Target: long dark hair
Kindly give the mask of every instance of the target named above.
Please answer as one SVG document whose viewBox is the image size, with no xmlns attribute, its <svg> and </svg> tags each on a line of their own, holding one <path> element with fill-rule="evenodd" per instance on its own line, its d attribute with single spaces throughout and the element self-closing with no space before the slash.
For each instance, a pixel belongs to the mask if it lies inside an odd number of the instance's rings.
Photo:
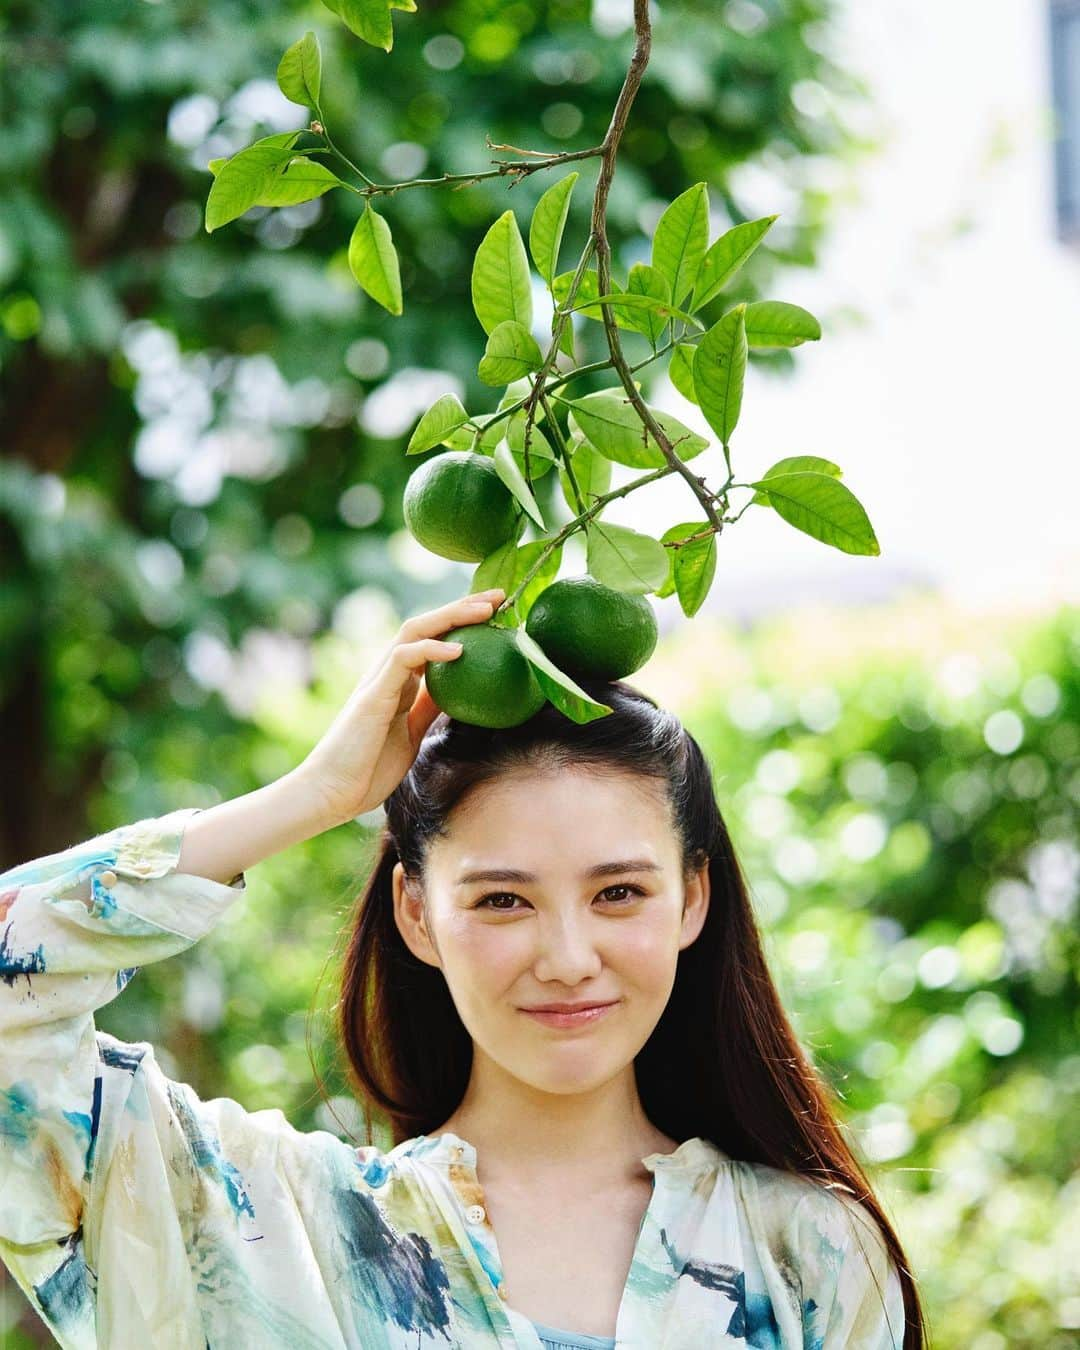
<svg viewBox="0 0 1080 1350">
<path fill-rule="evenodd" d="M 646 1116 L 658 1129 L 680 1141 L 702 1135 L 734 1159 L 767 1164 L 853 1195 L 875 1219 L 901 1278 L 906 1318 L 903 1350 L 923 1350 L 925 1331 L 916 1285 L 897 1235 L 838 1126 L 835 1095 L 803 1053 L 769 973 L 745 878 L 717 804 L 712 775 L 700 747 L 677 718 L 630 684 L 577 678 L 581 687 L 613 712 L 580 725 L 548 703 L 524 724 L 493 732 L 438 714 L 406 776 L 384 804 L 386 817 L 372 874 L 356 905 L 344 960 L 337 1018 L 341 1040 L 370 1131 L 373 1112 L 388 1123 L 394 1143 L 439 1128 L 463 1099 L 471 1068 L 472 1044 L 440 970 L 415 958 L 402 939 L 393 914 L 392 872 L 397 862 L 422 885 L 428 842 L 447 827 L 447 817 L 470 789 L 513 769 L 558 769 L 639 775 L 665 785 L 687 873 L 708 861 L 711 900 L 701 934 L 680 954 L 670 1001 L 635 1061 L 637 1087 Z"/>
</svg>

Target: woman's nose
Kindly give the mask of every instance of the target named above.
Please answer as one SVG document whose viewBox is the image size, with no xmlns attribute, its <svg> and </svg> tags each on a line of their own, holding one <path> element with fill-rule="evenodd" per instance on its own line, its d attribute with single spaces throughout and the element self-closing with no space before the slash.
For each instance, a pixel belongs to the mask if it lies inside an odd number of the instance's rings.
<svg viewBox="0 0 1080 1350">
<path fill-rule="evenodd" d="M 598 973 L 602 967 L 602 961 L 587 923 L 577 919 L 555 920 L 545 916 L 538 925 L 538 948 L 534 965 L 538 978 L 553 981 L 557 980 L 569 986 Z"/>
</svg>

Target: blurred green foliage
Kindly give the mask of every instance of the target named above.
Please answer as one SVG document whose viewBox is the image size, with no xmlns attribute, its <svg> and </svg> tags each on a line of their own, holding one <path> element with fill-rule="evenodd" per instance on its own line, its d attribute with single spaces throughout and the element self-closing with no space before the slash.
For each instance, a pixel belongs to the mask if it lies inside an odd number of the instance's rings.
<svg viewBox="0 0 1080 1350">
<path fill-rule="evenodd" d="M 8 766 L 0 787 L 0 866 L 46 852 L 122 821 L 235 796 L 287 771 L 305 753 L 402 616 L 459 591 L 457 575 L 427 583 L 400 532 L 405 440 L 416 417 L 455 377 L 471 408 L 495 397 L 472 378 L 482 345 L 469 300 L 467 263 L 488 224 L 510 202 L 523 222 L 547 180 L 412 192 L 383 200 L 403 261 L 406 314 L 391 320 L 356 289 L 343 253 L 359 204 L 344 196 L 276 212 L 257 209 L 211 239 L 201 228 L 210 159 L 303 119 L 273 88 L 277 57 L 307 26 L 317 28 L 327 59 L 327 112 L 347 153 L 384 179 L 488 167 L 485 139 L 570 150 L 601 138 L 629 51 L 628 33 L 606 32 L 583 0 L 526 5 L 452 0 L 396 15 L 392 55 L 365 48 L 316 3 L 156 5 L 136 0 L 16 1 L 5 8 L 0 170 L 0 393 L 5 409 L 0 475 L 0 713 Z M 749 875 L 775 974 L 804 1041 L 842 1095 L 855 1144 L 870 1161 L 927 1294 L 934 1344 L 946 1350 L 1064 1350 L 1080 1329 L 1076 806 L 1080 791 L 1080 623 L 1075 613 L 997 624 L 927 603 L 807 616 L 740 634 L 698 615 L 635 679 L 683 713 L 716 767 L 720 800 Z M 645 257 L 658 210 L 691 182 L 704 180 L 733 223 L 768 209 L 784 212 L 724 303 L 763 296 L 779 269 L 812 265 L 835 203 L 806 166 L 849 157 L 859 142 L 836 115 L 801 112 L 857 88 L 828 55 L 826 0 L 756 6 L 670 2 L 659 6 L 653 57 L 621 152 L 608 215 L 619 268 Z M 367 870 L 369 835 L 350 825 L 267 861 L 249 877 L 249 894 L 194 954 L 142 971 L 98 1023 L 122 1038 L 153 1040 L 169 1073 L 250 1107 L 281 1106 L 299 1128 L 357 1126 L 329 1035 L 337 944 Z M 43 1342 L 18 1292 L 0 1287 L 0 1342 L 9 1350 Z M 595 166 L 585 162 L 566 239 L 582 236 Z M 785 201 L 750 201 L 748 166 L 785 185 Z M 337 1118 L 315 1092 L 304 1038 L 312 1006 L 313 1049 Z M 581 323 L 578 343 L 600 355 L 598 326 Z M 756 357 L 783 372 L 790 352 Z"/>
<path fill-rule="evenodd" d="M 209 237 L 202 226 L 211 159 L 231 154 L 260 136 L 304 126 L 308 112 L 283 98 L 274 79 L 281 53 L 311 27 L 324 49 L 323 109 L 337 145 L 377 182 L 491 168 L 490 141 L 562 152 L 601 141 L 630 56 L 633 35 L 612 6 L 579 1 L 425 0 L 416 13 L 395 10 L 392 53 L 367 46 L 315 0 L 223 0 L 161 5 L 138 0 L 14 0 L 4 8 L 0 123 L 0 443 L 0 721 L 9 769 L 0 782 L 0 868 L 158 806 L 163 764 L 200 798 L 235 795 L 280 766 L 249 729 L 246 695 L 226 686 L 237 664 L 253 673 L 306 661 L 309 636 L 341 621 L 343 597 L 377 577 L 401 606 L 445 599 L 445 585 L 430 587 L 401 524 L 405 440 L 421 410 L 454 385 L 472 410 L 494 408 L 497 395 L 474 374 L 484 338 L 469 299 L 469 263 L 488 225 L 511 205 L 523 226 L 552 175 L 538 172 L 512 189 L 502 177 L 461 189 L 417 188 L 378 198 L 401 257 L 406 312 L 393 319 L 360 291 L 348 268 L 347 241 L 364 201 L 346 192 L 281 210 L 258 208 Z M 731 224 L 770 210 L 783 213 L 724 303 L 758 298 L 779 269 L 812 266 L 835 205 L 837 162 L 864 148 L 845 115 L 864 90 L 830 55 L 831 0 L 757 6 L 674 0 L 656 7 L 652 56 L 620 152 L 607 215 L 617 274 L 645 256 L 662 206 L 696 180 L 706 181 Z M 583 244 L 598 161 L 586 160 L 566 230 L 566 249 Z M 606 356 L 600 325 L 578 318 L 580 357 Z M 790 368 L 789 350 L 761 354 L 765 367 Z"/>
</svg>

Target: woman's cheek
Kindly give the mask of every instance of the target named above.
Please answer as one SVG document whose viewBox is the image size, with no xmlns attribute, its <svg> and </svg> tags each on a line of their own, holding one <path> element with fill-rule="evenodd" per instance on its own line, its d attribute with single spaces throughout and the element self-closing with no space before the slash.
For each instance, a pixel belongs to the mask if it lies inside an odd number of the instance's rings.
<svg viewBox="0 0 1080 1350">
<path fill-rule="evenodd" d="M 639 916 L 640 921 L 622 923 L 611 947 L 610 962 L 620 973 L 643 989 L 668 988 L 673 980 L 677 953 L 677 930 L 660 915 Z"/>
<path fill-rule="evenodd" d="M 474 921 L 467 914 L 455 918 L 448 930 L 442 949 L 445 962 L 468 977 L 473 987 L 483 986 L 497 989 L 516 978 L 522 964 L 528 961 L 528 934 L 512 931 L 522 925 L 509 924 L 503 925 Z"/>
</svg>

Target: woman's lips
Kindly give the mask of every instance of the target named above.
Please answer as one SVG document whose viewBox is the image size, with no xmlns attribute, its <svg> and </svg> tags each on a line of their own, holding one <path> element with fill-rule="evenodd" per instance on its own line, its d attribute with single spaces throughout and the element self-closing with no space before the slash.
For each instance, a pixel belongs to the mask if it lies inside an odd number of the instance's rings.
<svg viewBox="0 0 1080 1350">
<path fill-rule="evenodd" d="M 614 1002 L 602 1005 L 595 1006 L 574 1012 L 552 1012 L 540 1010 L 520 1009 L 526 1014 L 542 1024 L 555 1028 L 571 1028 L 590 1024 L 597 1021 L 618 1005 Z"/>
</svg>

